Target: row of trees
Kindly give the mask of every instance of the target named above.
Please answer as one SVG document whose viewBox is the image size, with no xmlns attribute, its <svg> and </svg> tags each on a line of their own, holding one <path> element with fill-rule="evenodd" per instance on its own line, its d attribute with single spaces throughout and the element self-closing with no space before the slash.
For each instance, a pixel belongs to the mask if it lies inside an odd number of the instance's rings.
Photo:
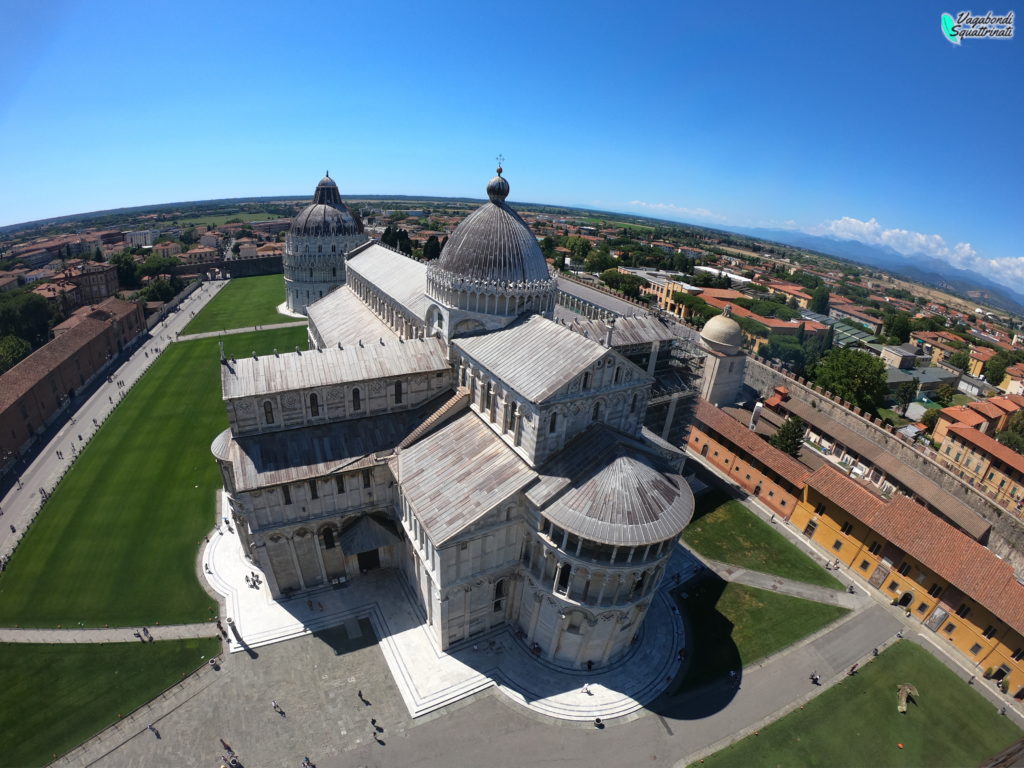
<svg viewBox="0 0 1024 768">
<path fill-rule="evenodd" d="M 4 372 L 49 340 L 50 330 L 54 325 L 64 319 L 58 310 L 41 296 L 31 292 L 28 287 L 12 291 L 0 293 L 0 373 Z"/>
</svg>

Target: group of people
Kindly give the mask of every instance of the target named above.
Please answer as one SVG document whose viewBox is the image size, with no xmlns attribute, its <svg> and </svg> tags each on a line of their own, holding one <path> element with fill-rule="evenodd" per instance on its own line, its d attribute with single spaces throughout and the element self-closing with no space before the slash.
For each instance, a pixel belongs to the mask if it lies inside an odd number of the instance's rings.
<svg viewBox="0 0 1024 768">
<path fill-rule="evenodd" d="M 250 575 L 245 575 L 245 580 L 248 587 L 255 589 L 259 589 L 262 583 L 261 577 L 253 570 Z"/>
</svg>

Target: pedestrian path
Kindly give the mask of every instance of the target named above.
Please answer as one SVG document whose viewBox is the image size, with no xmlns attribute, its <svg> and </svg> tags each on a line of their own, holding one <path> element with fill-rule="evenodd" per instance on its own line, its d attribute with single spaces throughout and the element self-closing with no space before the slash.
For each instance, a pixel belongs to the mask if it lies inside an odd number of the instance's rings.
<svg viewBox="0 0 1024 768">
<path fill-rule="evenodd" d="M 747 569 L 743 567 L 704 558 L 704 563 L 725 581 L 738 583 L 812 601 L 842 607 L 852 611 L 865 606 L 869 603 L 869 597 L 861 592 L 850 593 L 781 577 L 776 575 Z"/>
<path fill-rule="evenodd" d="M 210 623 L 136 627 L 108 628 L 0 628 L 0 643 L 45 643 L 50 644 L 73 643 L 81 644 L 92 643 L 131 642 L 147 641 L 150 636 L 155 640 L 173 640 L 219 636 L 216 624 Z"/>
<path fill-rule="evenodd" d="M 247 327 L 238 328 L 207 332 L 188 334 L 180 334 L 176 337 L 175 341 L 188 341 L 200 339 L 239 334 L 283 328 L 298 327 L 306 327 L 307 321 L 303 320 L 301 321 L 293 321 Z"/>
<path fill-rule="evenodd" d="M 417 718 L 491 687 L 535 713 L 566 720 L 610 719 L 636 712 L 659 696 L 679 669 L 679 649 L 685 646 L 683 622 L 668 591 L 674 584 L 673 573 L 688 574 L 698 568 L 682 547 L 678 547 L 662 590 L 653 598 L 636 644 L 622 660 L 594 672 L 566 669 L 535 657 L 521 636 L 507 625 L 442 651 L 403 578 L 392 571 L 376 570 L 349 581 L 341 589 L 326 588 L 288 600 L 274 601 L 265 583 L 251 587 L 252 565 L 246 561 L 237 535 L 222 525 L 203 551 L 203 571 L 212 588 L 224 597 L 230 626 L 229 651 L 236 653 L 342 625 L 351 637 L 361 619 L 368 620 L 410 715 Z"/>
</svg>

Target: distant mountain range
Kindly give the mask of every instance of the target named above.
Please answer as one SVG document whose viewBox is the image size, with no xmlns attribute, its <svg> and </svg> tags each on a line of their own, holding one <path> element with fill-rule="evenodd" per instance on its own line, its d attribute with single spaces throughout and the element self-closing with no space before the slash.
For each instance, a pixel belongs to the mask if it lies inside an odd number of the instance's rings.
<svg viewBox="0 0 1024 768">
<path fill-rule="evenodd" d="M 729 228 L 732 231 L 762 240 L 769 240 L 821 253 L 879 269 L 910 280 L 947 291 L 968 301 L 973 300 L 1019 314 L 1024 312 L 1024 293 L 1015 291 L 1005 285 L 974 272 L 957 268 L 942 260 L 920 253 L 906 256 L 888 247 L 870 245 L 858 241 L 813 235 L 798 231 L 761 228 Z"/>
</svg>

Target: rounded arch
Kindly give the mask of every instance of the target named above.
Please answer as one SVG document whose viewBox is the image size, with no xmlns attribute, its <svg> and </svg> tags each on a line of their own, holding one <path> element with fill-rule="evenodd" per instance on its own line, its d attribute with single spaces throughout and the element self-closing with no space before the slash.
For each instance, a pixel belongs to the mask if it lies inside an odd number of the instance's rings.
<svg viewBox="0 0 1024 768">
<path fill-rule="evenodd" d="M 460 321 L 455 326 L 454 331 L 456 334 L 465 333 L 470 333 L 485 330 L 485 326 L 478 320 L 466 318 Z"/>
</svg>

